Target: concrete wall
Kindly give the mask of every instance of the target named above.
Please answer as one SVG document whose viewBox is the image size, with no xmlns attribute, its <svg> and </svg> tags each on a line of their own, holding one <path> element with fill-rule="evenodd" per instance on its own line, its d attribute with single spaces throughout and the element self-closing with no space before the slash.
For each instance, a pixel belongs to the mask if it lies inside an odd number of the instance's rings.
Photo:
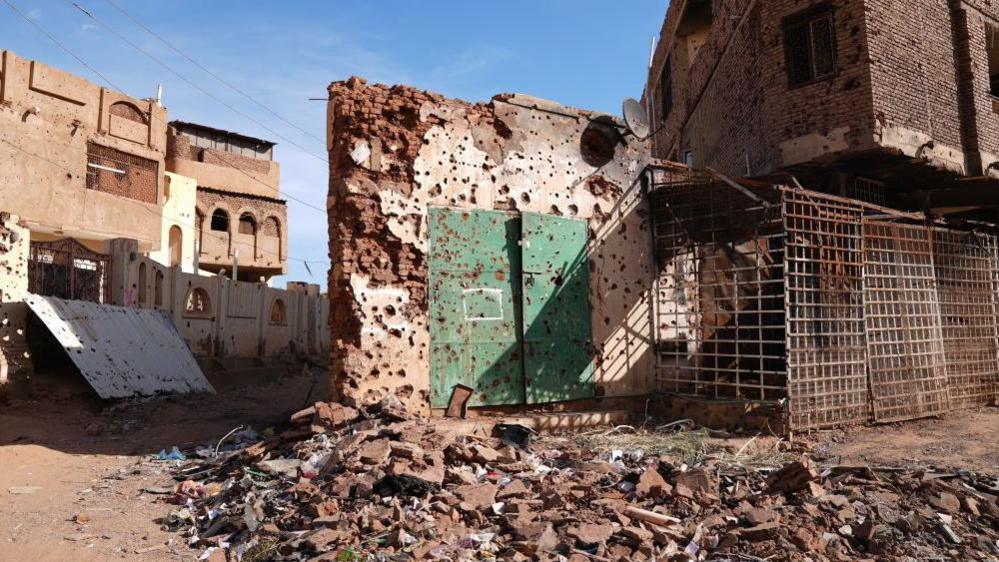
<svg viewBox="0 0 999 562">
<path fill-rule="evenodd" d="M 6 384 L 11 376 L 23 369 L 31 369 L 31 361 L 26 339 L 27 321 L 27 307 L 21 300 L 28 289 L 28 265 L 29 241 L 28 230 L 20 222 L 18 217 L 5 212 L 0 212 L 0 386 Z"/>
<path fill-rule="evenodd" d="M 165 185 L 160 249 L 148 254 L 150 258 L 162 264 L 171 264 L 175 250 L 171 243 L 171 232 L 176 228 L 180 230 L 180 263 L 182 271 L 186 273 L 195 273 L 195 256 L 197 235 L 195 214 L 197 194 L 197 185 L 195 179 L 167 172 Z"/>
<path fill-rule="evenodd" d="M 134 241 L 116 240 L 111 243 L 113 261 L 112 280 L 112 304 L 167 311 L 194 353 L 199 357 L 228 358 L 252 358 L 291 355 L 325 356 L 329 350 L 328 300 L 319 294 L 317 285 L 296 285 L 287 290 L 274 289 L 259 283 L 240 282 L 217 276 L 205 276 L 187 273 L 176 267 L 168 267 L 149 258 L 135 254 Z M 201 310 L 187 310 L 193 291 L 203 291 L 206 306 Z M 286 309 L 283 318 L 270 316 L 279 299 Z"/>
<path fill-rule="evenodd" d="M 331 358 L 333 386 L 338 398 L 367 404 L 393 392 L 418 412 L 429 411 L 427 206 L 522 211 L 560 215 L 585 220 L 589 226 L 590 301 L 598 397 L 644 394 L 652 389 L 653 354 L 650 345 L 651 238 L 639 181 L 648 147 L 629 138 L 610 145 L 609 155 L 594 145 L 594 132 L 615 126 L 613 119 L 523 95 L 499 95 L 488 104 L 475 105 L 402 86 L 367 85 L 361 78 L 331 84 L 328 111 L 331 176 L 329 193 L 332 323 L 335 336 Z"/>
<path fill-rule="evenodd" d="M 35 61 L 24 60 L 7 50 L 0 54 L 0 188 L 0 208 L 19 214 L 33 232 L 95 240 L 129 237 L 138 240 L 142 251 L 154 250 L 160 242 L 160 201 L 162 192 L 162 173 L 155 174 L 155 204 L 87 188 L 88 143 L 92 143 L 153 162 L 162 172 L 165 150 L 166 110 L 149 101 L 133 99 Z M 122 116 L 135 114 L 134 120 Z"/>
</svg>

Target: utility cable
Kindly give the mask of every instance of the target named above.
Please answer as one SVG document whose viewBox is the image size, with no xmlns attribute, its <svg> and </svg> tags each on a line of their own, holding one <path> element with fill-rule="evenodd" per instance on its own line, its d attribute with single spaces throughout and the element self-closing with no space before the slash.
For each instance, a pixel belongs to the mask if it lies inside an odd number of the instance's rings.
<svg viewBox="0 0 999 562">
<path fill-rule="evenodd" d="M 216 80 L 266 111 L 289 126 L 325 145 L 326 141 L 292 122 L 252 96 L 215 73 L 184 52 L 139 20 L 113 0 L 104 0 L 138 26 L 176 53 Z"/>
<path fill-rule="evenodd" d="M 49 39 L 61 49 L 97 76 L 109 87 L 119 92 L 125 93 L 124 89 L 119 87 L 85 60 L 67 47 L 8 0 L 0 0 L 6 4 L 12 11 Z M 229 160 L 219 151 L 218 156 L 227 164 L 247 177 L 279 195 L 283 196 L 300 204 L 327 215 L 327 210 L 286 193 L 282 193 L 279 189 L 269 185 L 235 165 L 233 161 Z M 151 114 L 150 117 L 169 127 L 169 124 Z"/>
<path fill-rule="evenodd" d="M 210 92 L 165 63 L 157 57 L 116 31 L 79 4 L 70 0 L 65 1 L 90 18 L 96 24 L 157 64 L 204 95 L 222 105 L 238 115 L 256 124 L 279 138 L 328 165 L 328 159 L 321 156 L 288 138 L 246 113 L 234 107 Z"/>
</svg>

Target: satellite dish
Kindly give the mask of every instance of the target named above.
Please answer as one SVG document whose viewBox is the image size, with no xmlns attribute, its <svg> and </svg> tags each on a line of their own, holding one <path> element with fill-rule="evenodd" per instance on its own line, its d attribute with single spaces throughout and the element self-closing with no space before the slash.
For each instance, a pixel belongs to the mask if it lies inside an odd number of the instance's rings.
<svg viewBox="0 0 999 562">
<path fill-rule="evenodd" d="M 623 115 L 626 126 L 629 132 L 640 140 L 645 140 L 650 136 L 651 128 L 649 118 L 646 110 L 640 101 L 632 98 L 628 98 L 623 103 Z"/>
</svg>

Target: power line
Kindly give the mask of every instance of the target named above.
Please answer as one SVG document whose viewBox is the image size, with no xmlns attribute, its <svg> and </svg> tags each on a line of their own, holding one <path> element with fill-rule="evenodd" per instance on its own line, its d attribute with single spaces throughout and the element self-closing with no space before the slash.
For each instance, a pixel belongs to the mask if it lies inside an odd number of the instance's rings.
<svg viewBox="0 0 999 562">
<path fill-rule="evenodd" d="M 27 155 L 38 159 L 57 167 L 71 175 L 79 175 L 79 173 L 74 171 L 59 163 L 40 155 L 29 151 L 4 138 L 0 138 L 0 142 L 4 143 Z M 285 256 L 285 260 L 290 260 L 305 263 L 307 267 L 309 261 L 323 263 L 321 259 L 308 260 L 291 256 Z M 225 235 L 216 232 L 211 230 L 205 231 L 202 224 L 201 235 L 206 233 L 220 240 L 225 240 Z M 190 223 L 178 219 L 168 219 L 191 228 L 196 231 L 198 231 L 196 224 Z M 141 205 L 142 209 L 157 217 L 161 221 L 167 217 L 162 213 L 157 213 Z M 281 254 L 272 252 L 261 249 L 262 252 L 281 259 Z"/>
<path fill-rule="evenodd" d="M 109 87 L 120 92 L 125 91 L 67 47 L 8 0 L 2 0 L 10 9 L 77 61 L 96 75 Z M 297 202 L 302 205 L 327 215 L 327 210 L 286 193 L 282 193 L 279 189 L 269 185 L 235 165 L 234 161 L 228 160 L 221 152 L 217 155 L 233 168 L 255 182 L 276 193 Z M 151 112 L 150 117 L 169 127 L 169 124 L 157 118 Z"/>
<path fill-rule="evenodd" d="M 25 21 L 49 39 L 61 49 L 109 85 L 114 87 L 109 79 L 73 52 L 31 18 L 24 13 L 16 6 L 8 0 L 2 0 L 7 6 Z"/>
<path fill-rule="evenodd" d="M 231 111 L 263 128 L 276 136 L 328 165 L 328 160 L 279 133 L 258 120 L 234 107 L 186 77 L 147 51 L 116 31 L 77 3 L 70 0 L 65 1 L 70 4 L 88 17 L 99 26 L 119 39 L 206 96 L 227 108 Z"/>
<path fill-rule="evenodd" d="M 124 93 L 124 89 L 117 87 L 112 81 L 59 41 L 36 22 L 30 18 L 9 0 L 2 0 L 12 11 L 49 39 L 61 49 L 101 79 L 110 87 Z M 56 166 L 70 174 L 74 174 L 73 171 L 60 164 L 40 155 L 32 153 L 5 139 L 0 138 L 5 143 L 26 154 L 44 161 L 52 165 Z M 280 190 L 268 185 L 262 181 L 237 167 L 233 166 L 247 177 L 280 194 Z M 326 215 L 327 211 L 304 201 L 285 194 L 288 197 L 306 206 L 316 210 Z M 285 260 L 297 261 L 306 264 L 307 269 L 308 260 L 288 255 Z M 156 213 L 143 206 L 142 209 L 156 216 L 162 221 L 164 217 L 162 213 Z M 280 260 L 282 255 L 271 252 L 266 252 Z M 192 228 L 196 230 L 196 225 L 176 221 Z M 229 164 L 233 163 L 220 154 L 221 158 Z M 210 235 L 222 238 L 221 234 L 215 234 L 209 231 Z M 312 260 L 314 264 L 318 261 L 322 264 L 323 260 Z M 168 124 L 160 120 L 161 123 Z"/>
<path fill-rule="evenodd" d="M 130 20 L 179 55 L 213 78 L 263 109 L 289 126 L 325 145 L 326 141 L 292 122 L 276 112 L 266 105 L 204 66 L 195 59 L 182 51 L 132 15 L 113 0 L 104 0 L 109 4 L 124 15 Z"/>
</svg>

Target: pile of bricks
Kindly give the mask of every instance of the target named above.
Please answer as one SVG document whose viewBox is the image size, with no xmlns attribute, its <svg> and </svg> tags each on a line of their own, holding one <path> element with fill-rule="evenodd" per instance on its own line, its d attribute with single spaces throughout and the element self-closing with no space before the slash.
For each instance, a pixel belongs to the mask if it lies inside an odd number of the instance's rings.
<svg viewBox="0 0 999 562">
<path fill-rule="evenodd" d="M 445 423 L 412 418 L 397 399 L 389 399 L 364 411 L 322 402 L 293 416 L 286 432 L 215 458 L 186 463 L 176 469 L 178 484 L 171 499 L 178 505 L 169 517 L 206 560 L 498 560 L 626 561 L 637 560 L 994 560 L 999 550 L 999 506 L 995 479 L 970 473 L 939 474 L 845 466 L 820 467 L 804 455 L 776 468 L 704 458 L 693 466 L 666 455 L 646 455 L 640 451 L 614 451 L 610 456 L 537 438 L 517 426 L 496 426 L 493 433 L 457 430 Z"/>
</svg>

